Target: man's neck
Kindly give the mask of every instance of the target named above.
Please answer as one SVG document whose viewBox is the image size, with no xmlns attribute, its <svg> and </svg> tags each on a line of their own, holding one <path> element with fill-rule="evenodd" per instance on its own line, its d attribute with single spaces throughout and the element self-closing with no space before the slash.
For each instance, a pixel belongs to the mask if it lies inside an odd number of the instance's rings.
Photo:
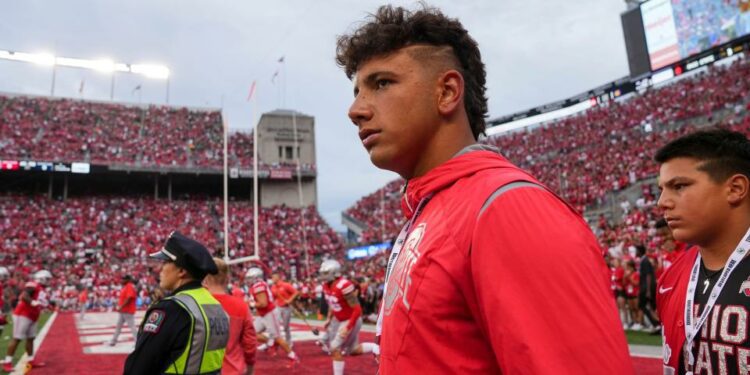
<svg viewBox="0 0 750 375">
<path fill-rule="evenodd" d="M 429 146 L 425 149 L 410 175 L 401 175 L 407 180 L 421 176 L 450 159 L 457 153 L 468 146 L 477 143 L 471 132 L 467 131 L 469 127 L 467 122 L 462 128 L 460 124 L 443 125 L 446 127 L 459 127 L 460 130 L 449 131 L 434 135 L 430 142 Z"/>
<path fill-rule="evenodd" d="M 715 241 L 705 246 L 698 248 L 705 267 L 709 270 L 715 271 L 723 268 L 736 247 L 740 242 L 750 226 L 750 217 L 743 216 L 741 220 L 729 220 L 730 225 L 727 226 L 723 233 L 720 234 Z"/>
<path fill-rule="evenodd" d="M 224 294 L 228 294 L 225 289 L 221 286 L 214 285 L 210 284 L 211 285 L 207 285 L 206 288 L 211 294 L 217 295 Z"/>
</svg>

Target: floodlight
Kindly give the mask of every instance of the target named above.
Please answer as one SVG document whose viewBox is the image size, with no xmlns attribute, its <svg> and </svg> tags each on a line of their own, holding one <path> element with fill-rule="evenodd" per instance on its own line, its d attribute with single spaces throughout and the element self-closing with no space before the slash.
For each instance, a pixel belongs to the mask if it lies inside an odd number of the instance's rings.
<svg viewBox="0 0 750 375">
<path fill-rule="evenodd" d="M 51 54 L 47 53 L 30 54 L 26 53 L 15 52 L 14 54 L 19 60 L 26 61 L 36 64 L 46 66 L 51 66 L 55 65 L 55 56 Z"/>
<path fill-rule="evenodd" d="M 157 65 L 143 64 L 134 64 L 130 66 L 131 72 L 143 75 L 150 78 L 161 79 L 168 79 L 170 72 L 168 68 L 164 66 Z"/>
<path fill-rule="evenodd" d="M 100 60 L 89 60 L 70 58 L 65 58 L 61 57 L 57 59 L 57 65 L 63 66 L 88 69 L 95 70 L 102 72 L 113 72 L 115 69 L 115 65 L 113 61 L 104 59 Z"/>
<path fill-rule="evenodd" d="M 128 64 L 119 63 L 115 63 L 114 65 L 114 69 L 115 71 L 124 72 L 130 72 L 130 68 Z"/>
</svg>

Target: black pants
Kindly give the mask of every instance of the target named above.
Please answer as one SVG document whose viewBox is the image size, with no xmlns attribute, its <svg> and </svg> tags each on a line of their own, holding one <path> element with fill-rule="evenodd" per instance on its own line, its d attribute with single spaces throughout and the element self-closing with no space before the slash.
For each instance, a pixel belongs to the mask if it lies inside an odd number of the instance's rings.
<svg viewBox="0 0 750 375">
<path fill-rule="evenodd" d="M 649 320 L 652 324 L 657 326 L 661 324 L 660 322 L 653 313 L 656 309 L 656 305 L 654 299 L 647 296 L 645 292 L 641 292 L 643 293 L 639 293 L 638 300 L 638 306 L 639 308 Z"/>
</svg>

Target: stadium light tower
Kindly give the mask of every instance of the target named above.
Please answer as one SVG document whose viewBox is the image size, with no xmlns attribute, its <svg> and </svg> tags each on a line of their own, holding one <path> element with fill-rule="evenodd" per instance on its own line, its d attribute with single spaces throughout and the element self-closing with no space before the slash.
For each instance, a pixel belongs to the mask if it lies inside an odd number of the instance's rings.
<svg viewBox="0 0 750 375">
<path fill-rule="evenodd" d="M 43 66 L 51 66 L 53 70 L 50 95 L 54 97 L 54 92 L 56 76 L 56 69 L 58 66 L 93 70 L 111 74 L 111 79 L 110 100 L 113 100 L 115 80 L 115 73 L 120 72 L 138 74 L 151 79 L 166 80 L 166 102 L 169 103 L 169 84 L 170 70 L 166 66 L 150 64 L 133 64 L 117 63 L 108 59 L 91 60 L 62 57 L 57 57 L 49 53 L 29 53 L 4 50 L 0 50 L 0 59 L 31 63 Z"/>
</svg>

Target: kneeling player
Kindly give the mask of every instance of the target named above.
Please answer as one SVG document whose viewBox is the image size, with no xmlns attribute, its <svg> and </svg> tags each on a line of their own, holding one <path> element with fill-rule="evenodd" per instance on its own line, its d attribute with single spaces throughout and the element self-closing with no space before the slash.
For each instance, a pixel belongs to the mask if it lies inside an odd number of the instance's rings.
<svg viewBox="0 0 750 375">
<path fill-rule="evenodd" d="M 253 300 L 259 316 L 254 322 L 255 329 L 258 336 L 258 341 L 269 347 L 276 343 L 287 353 L 287 357 L 294 362 L 298 362 L 299 358 L 292 350 L 287 342 L 281 335 L 279 312 L 274 303 L 270 289 L 263 278 L 263 272 L 260 268 L 254 267 L 248 270 L 246 274 L 246 278 L 252 285 L 249 293 Z"/>
<path fill-rule="evenodd" d="M 333 375 L 342 375 L 344 371 L 343 354 L 356 355 L 367 353 L 379 354 L 378 344 L 370 343 L 359 344 L 358 338 L 362 323 L 362 310 L 357 297 L 357 289 L 353 283 L 341 276 L 341 264 L 335 260 L 326 260 L 321 265 L 319 274 L 323 282 L 323 290 L 329 306 L 329 311 L 326 323 L 327 332 L 326 337 L 333 361 Z"/>
</svg>

